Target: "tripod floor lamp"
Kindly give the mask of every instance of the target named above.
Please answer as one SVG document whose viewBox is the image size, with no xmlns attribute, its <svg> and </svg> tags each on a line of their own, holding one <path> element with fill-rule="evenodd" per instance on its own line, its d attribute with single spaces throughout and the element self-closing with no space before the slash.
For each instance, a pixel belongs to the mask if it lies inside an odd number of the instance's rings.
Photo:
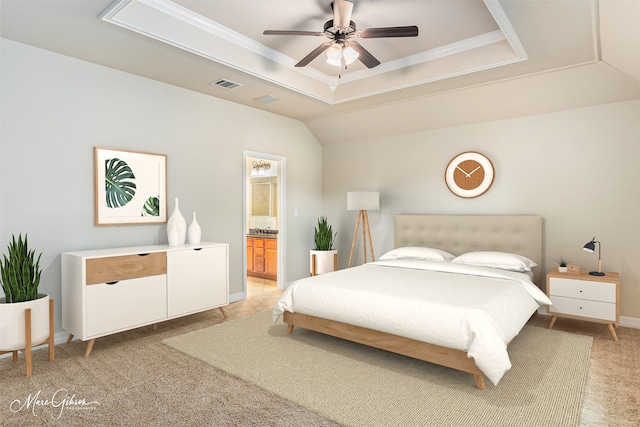
<svg viewBox="0 0 640 427">
<path fill-rule="evenodd" d="M 347 210 L 358 210 L 358 216 L 352 241 L 351 251 L 349 258 L 348 267 L 351 267 L 352 260 L 360 224 L 362 223 L 364 262 L 367 263 L 367 240 L 370 251 L 372 261 L 375 261 L 367 212 L 369 210 L 379 210 L 380 202 L 379 192 L 348 192 L 347 197 Z"/>
</svg>

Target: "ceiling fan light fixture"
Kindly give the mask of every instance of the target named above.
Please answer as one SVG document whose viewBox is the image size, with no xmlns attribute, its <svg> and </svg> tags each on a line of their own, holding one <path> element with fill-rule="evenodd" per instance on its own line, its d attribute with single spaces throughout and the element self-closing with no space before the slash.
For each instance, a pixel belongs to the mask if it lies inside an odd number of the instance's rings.
<svg viewBox="0 0 640 427">
<path fill-rule="evenodd" d="M 328 49 L 326 53 L 327 57 L 327 63 L 331 65 L 339 67 L 345 65 L 343 64 L 349 65 L 359 58 L 359 54 L 356 50 L 349 46 L 343 48 L 340 43 L 336 43 Z M 342 62 L 344 57 L 344 63 Z"/>
<path fill-rule="evenodd" d="M 354 61 L 358 59 L 359 55 L 359 53 L 354 49 L 350 46 L 348 46 L 343 50 L 343 54 L 346 64 L 348 65 L 354 62 Z"/>
<path fill-rule="evenodd" d="M 332 63 L 337 63 L 337 65 L 340 65 L 340 63 L 342 56 L 342 47 L 339 43 L 335 43 L 327 49 L 326 54 L 327 58 L 327 62 L 334 65 L 336 65 Z"/>
</svg>

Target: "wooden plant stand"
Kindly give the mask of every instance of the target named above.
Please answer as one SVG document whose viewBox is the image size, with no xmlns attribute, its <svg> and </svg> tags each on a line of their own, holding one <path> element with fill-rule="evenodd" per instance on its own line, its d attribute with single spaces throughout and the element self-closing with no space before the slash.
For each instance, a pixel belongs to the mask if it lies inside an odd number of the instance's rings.
<svg viewBox="0 0 640 427">
<path fill-rule="evenodd" d="M 25 348 L 9 351 L 0 351 L 0 355 L 3 354 L 12 353 L 12 362 L 18 362 L 18 351 L 22 351 L 24 353 L 26 361 L 26 376 L 31 378 L 33 369 L 32 362 L 32 347 L 41 345 L 48 344 L 49 354 L 48 360 L 53 361 L 55 356 L 54 351 L 54 303 L 53 299 L 49 299 L 49 337 L 43 342 L 35 344 L 32 343 L 31 334 L 31 309 L 29 308 L 25 309 Z"/>
</svg>

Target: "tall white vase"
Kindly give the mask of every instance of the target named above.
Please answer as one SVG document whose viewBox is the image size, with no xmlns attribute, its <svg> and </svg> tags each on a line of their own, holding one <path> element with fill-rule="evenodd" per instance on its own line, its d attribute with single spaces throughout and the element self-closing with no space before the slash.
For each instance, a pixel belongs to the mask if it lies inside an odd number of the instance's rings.
<svg viewBox="0 0 640 427">
<path fill-rule="evenodd" d="M 182 215 L 179 209 L 179 203 L 178 198 L 175 198 L 175 205 L 174 210 L 167 222 L 167 232 L 168 236 L 169 246 L 176 246 L 183 245 L 186 240 L 187 228 L 185 219 Z"/>
<path fill-rule="evenodd" d="M 189 227 L 188 232 L 189 243 L 192 244 L 199 244 L 201 240 L 201 228 L 199 224 L 196 219 L 196 214 L 194 211 L 193 216 L 193 220 Z"/>
</svg>

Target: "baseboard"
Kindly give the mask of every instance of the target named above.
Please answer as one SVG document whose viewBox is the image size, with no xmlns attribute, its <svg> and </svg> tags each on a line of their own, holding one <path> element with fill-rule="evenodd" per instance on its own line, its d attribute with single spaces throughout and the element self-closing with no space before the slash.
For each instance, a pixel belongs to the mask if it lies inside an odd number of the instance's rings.
<svg viewBox="0 0 640 427">
<path fill-rule="evenodd" d="M 640 329 L 640 318 L 636 318 L 624 316 L 620 316 L 620 319 L 619 326 L 633 328 Z"/>
</svg>

